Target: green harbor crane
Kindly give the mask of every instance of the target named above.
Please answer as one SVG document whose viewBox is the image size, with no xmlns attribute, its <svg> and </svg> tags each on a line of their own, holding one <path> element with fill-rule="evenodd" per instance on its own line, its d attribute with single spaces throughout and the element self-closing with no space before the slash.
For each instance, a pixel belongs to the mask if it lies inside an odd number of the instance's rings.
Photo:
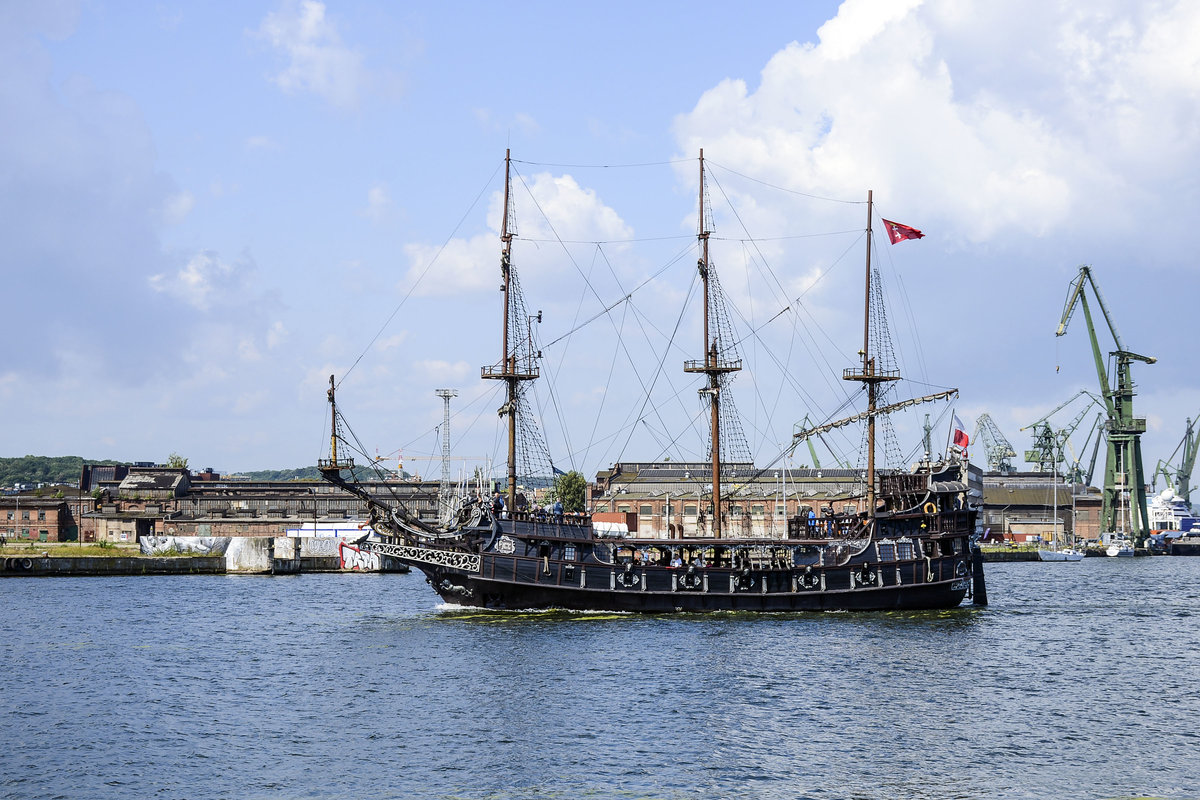
<svg viewBox="0 0 1200 800">
<path fill-rule="evenodd" d="M 1161 474 L 1177 496 L 1181 497 L 1190 504 L 1190 481 L 1200 444 L 1193 430 L 1193 419 L 1187 419 L 1185 435 L 1168 459 L 1159 461 L 1152 480 L 1156 484 L 1158 475 Z M 1171 463 L 1178 453 L 1180 458 L 1177 466 Z"/>
<path fill-rule="evenodd" d="M 1011 459 L 1017 457 L 1014 449 L 989 414 L 983 413 L 977 418 L 972 443 L 984 447 L 986 462 L 989 470 L 1003 474 L 1011 474 L 1014 470 Z"/>
<path fill-rule="evenodd" d="M 1135 361 L 1153 364 L 1156 358 L 1135 353 L 1125 347 L 1088 265 L 1082 265 L 1070 287 L 1056 336 L 1064 335 L 1076 305 L 1082 306 L 1085 317 L 1106 414 L 1107 449 L 1101 511 L 1101 532 L 1127 533 L 1136 546 L 1143 546 L 1149 528 L 1140 435 L 1146 431 L 1146 419 L 1133 416 L 1134 383 L 1131 376 L 1131 364 Z M 1115 375 L 1111 383 L 1094 325 L 1085 290 L 1089 285 L 1116 347 L 1109 355 L 1115 360 Z"/>
<path fill-rule="evenodd" d="M 819 437 L 823 443 L 833 457 L 838 468 L 844 468 L 849 469 L 850 465 L 842 460 L 829 445 L 824 438 L 818 435 L 814 437 L 806 437 L 806 441 L 812 462 L 812 468 L 817 469 L 821 469 L 821 464 L 812 440 Z M 807 414 L 803 421 L 794 424 L 794 435 L 798 432 L 803 431 L 807 431 L 814 427 L 811 422 L 810 418 Z"/>
<path fill-rule="evenodd" d="M 1078 456 L 1068 440 L 1067 445 L 1072 454 L 1071 468 L 1068 473 L 1072 482 L 1090 486 L 1097 461 L 1100 444 L 1105 437 L 1104 412 L 1100 412 L 1096 416 L 1080 450 Z M 1081 466 L 1082 455 L 1086 452 L 1090 443 L 1092 447 L 1089 465 L 1085 472 Z"/>
<path fill-rule="evenodd" d="M 1064 462 L 1063 447 L 1070 448 L 1069 439 L 1093 405 L 1103 405 L 1102 400 L 1084 388 L 1036 421 L 1019 429 L 1023 431 L 1032 429 L 1034 442 L 1032 449 L 1024 451 L 1024 461 L 1034 466 L 1037 471 L 1048 472 L 1055 468 L 1053 465 Z M 1064 428 L 1056 429 L 1051 426 L 1049 420 L 1056 414 L 1081 397 L 1089 398 L 1088 402 Z M 1078 473 L 1078 462 L 1074 471 Z"/>
</svg>

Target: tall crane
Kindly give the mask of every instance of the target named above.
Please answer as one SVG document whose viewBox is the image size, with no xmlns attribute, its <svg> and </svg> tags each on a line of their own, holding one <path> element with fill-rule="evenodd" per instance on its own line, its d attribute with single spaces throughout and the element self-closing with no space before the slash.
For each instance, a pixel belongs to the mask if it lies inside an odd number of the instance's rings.
<svg viewBox="0 0 1200 800">
<path fill-rule="evenodd" d="M 815 469 L 821 469 L 821 464 L 813 442 L 813 438 L 821 438 L 822 442 L 833 456 L 838 468 L 850 468 L 849 464 L 840 459 L 834 451 L 822 437 L 817 436 L 815 437 L 807 437 L 806 441 L 812 461 L 812 467 Z M 794 425 L 794 434 L 799 431 L 806 431 L 813 427 L 809 416 L 807 414 L 803 421 Z"/>
<path fill-rule="evenodd" d="M 1185 435 L 1167 459 L 1159 461 L 1153 477 L 1155 483 L 1158 475 L 1162 474 L 1175 493 L 1190 504 L 1190 482 L 1200 443 L 1195 435 L 1193 428 L 1193 419 L 1187 418 Z M 1178 466 L 1171 464 L 1171 460 L 1175 458 L 1178 453 L 1180 457 Z"/>
<path fill-rule="evenodd" d="M 1068 440 L 1067 446 L 1071 451 L 1071 466 L 1068 472 L 1071 482 L 1090 486 L 1094 472 L 1100 445 L 1105 436 L 1104 413 L 1100 412 L 1096 415 L 1078 455 Z M 1092 446 L 1091 454 L 1088 467 L 1085 471 L 1081 466 L 1082 455 L 1086 453 L 1090 442 Z"/>
<path fill-rule="evenodd" d="M 1085 316 L 1097 374 L 1106 411 L 1107 449 L 1101 515 L 1101 532 L 1125 532 L 1127 522 L 1128 532 L 1136 545 L 1142 545 L 1149 529 L 1140 436 L 1146 429 L 1146 419 L 1133 416 L 1134 384 L 1131 375 L 1131 366 L 1134 360 L 1153 365 L 1157 358 L 1134 353 L 1125 347 L 1088 265 L 1082 265 L 1070 287 L 1056 335 L 1064 335 L 1076 305 L 1081 305 Z M 1115 361 L 1115 374 L 1111 383 L 1097 336 L 1085 290 L 1089 285 L 1116 347 L 1109 354 Z M 1126 497 L 1128 504 L 1127 509 L 1123 502 Z"/>
<path fill-rule="evenodd" d="M 1016 457 L 1015 450 L 988 413 L 983 413 L 978 416 L 972 441 L 984 447 L 987 465 L 990 471 L 1011 474 L 1014 470 L 1011 459 Z"/>
<path fill-rule="evenodd" d="M 1098 396 L 1083 388 L 1074 395 L 1034 422 L 1021 428 L 1020 431 L 1033 430 L 1034 443 L 1032 449 L 1025 451 L 1024 459 L 1039 471 L 1048 472 L 1064 461 L 1063 450 L 1070 447 L 1069 438 L 1079 426 L 1083 419 L 1094 405 L 1104 405 Z M 1089 398 L 1088 402 L 1064 428 L 1056 429 L 1051 426 L 1049 420 L 1056 414 L 1082 397 Z M 1078 472 L 1077 462 L 1074 470 Z"/>
</svg>

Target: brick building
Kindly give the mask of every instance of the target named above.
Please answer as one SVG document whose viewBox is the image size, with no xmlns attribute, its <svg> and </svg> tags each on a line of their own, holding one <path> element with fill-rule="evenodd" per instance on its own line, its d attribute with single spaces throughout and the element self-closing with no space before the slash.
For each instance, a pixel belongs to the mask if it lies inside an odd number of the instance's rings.
<svg viewBox="0 0 1200 800">
<path fill-rule="evenodd" d="M 293 534 L 326 536 L 357 531 L 367 515 L 363 500 L 323 481 L 266 482 L 224 478 L 210 470 L 194 474 L 186 469 L 156 467 L 132 467 L 119 479 L 95 481 L 96 506 L 82 517 L 83 541 L 134 542 L 146 536 L 221 536 L 272 537 Z M 436 516 L 438 481 L 390 481 L 365 483 L 364 488 L 375 497 L 402 502 L 413 512 L 428 520 Z"/>
<path fill-rule="evenodd" d="M 72 510 L 66 499 L 41 497 L 29 493 L 0 496 L 0 534 L 9 542 L 15 543 L 32 541 L 49 542 L 72 541 L 76 535 L 76 525 Z"/>
<path fill-rule="evenodd" d="M 1048 472 L 1023 472 L 1006 474 L 989 472 L 983 475 L 984 506 L 982 522 L 990 540 L 1000 540 L 1020 544 L 1053 541 L 1056 528 L 1060 538 L 1096 541 L 1099 537 L 1100 513 L 1102 498 L 1099 489 L 1077 483 L 1063 483 Z"/>
</svg>

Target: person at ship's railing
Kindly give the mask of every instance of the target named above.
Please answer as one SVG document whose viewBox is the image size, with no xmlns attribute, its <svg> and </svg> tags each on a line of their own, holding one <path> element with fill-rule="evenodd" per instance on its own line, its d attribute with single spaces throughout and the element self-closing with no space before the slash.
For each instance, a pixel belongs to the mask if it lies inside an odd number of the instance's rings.
<svg viewBox="0 0 1200 800">
<path fill-rule="evenodd" d="M 499 519 L 504 517 L 505 502 L 500 492 L 496 491 L 492 499 L 491 505 L 494 516 Z"/>
</svg>

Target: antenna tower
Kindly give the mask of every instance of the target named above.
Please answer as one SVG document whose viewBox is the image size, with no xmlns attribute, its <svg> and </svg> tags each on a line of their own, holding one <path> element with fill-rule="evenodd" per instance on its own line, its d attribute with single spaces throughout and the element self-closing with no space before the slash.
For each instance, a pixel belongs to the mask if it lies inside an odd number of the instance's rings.
<svg viewBox="0 0 1200 800">
<path fill-rule="evenodd" d="M 450 476 L 450 399 L 458 395 L 458 389 L 445 388 L 436 390 L 436 394 L 444 400 L 444 420 L 442 428 L 442 469 L 438 495 L 439 503 L 439 520 L 448 521 L 451 513 L 453 504 L 451 496 L 452 491 Z"/>
</svg>

